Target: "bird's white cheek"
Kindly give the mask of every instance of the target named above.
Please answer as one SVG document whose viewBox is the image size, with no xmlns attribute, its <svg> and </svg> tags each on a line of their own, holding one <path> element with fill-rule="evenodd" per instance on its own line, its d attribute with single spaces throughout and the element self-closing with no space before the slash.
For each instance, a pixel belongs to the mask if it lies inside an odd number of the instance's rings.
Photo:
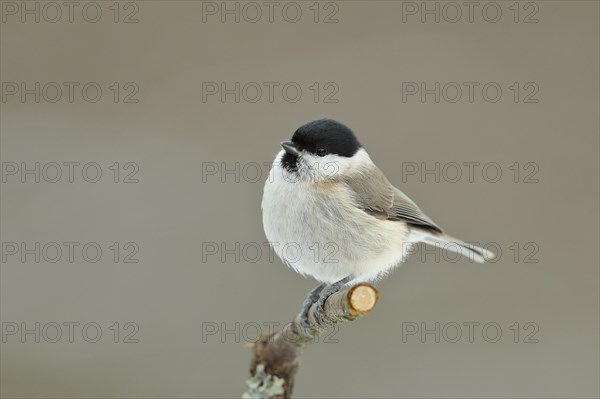
<svg viewBox="0 0 600 399">
<path fill-rule="evenodd" d="M 336 156 L 329 155 L 322 157 L 305 154 L 302 156 L 302 160 L 308 172 L 314 180 L 321 181 L 332 179 L 339 175 L 344 173 L 348 167 L 348 161 Z"/>
</svg>

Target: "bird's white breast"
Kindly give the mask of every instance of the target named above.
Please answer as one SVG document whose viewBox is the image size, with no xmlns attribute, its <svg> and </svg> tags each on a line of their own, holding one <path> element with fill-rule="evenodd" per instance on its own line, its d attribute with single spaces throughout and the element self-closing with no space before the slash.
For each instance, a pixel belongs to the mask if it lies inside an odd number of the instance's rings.
<svg viewBox="0 0 600 399">
<path fill-rule="evenodd" d="M 380 277 L 402 261 L 407 245 L 408 228 L 404 222 L 377 219 L 354 206 L 353 191 L 342 181 L 305 181 L 294 179 L 279 164 L 280 153 L 276 159 L 265 186 L 262 204 L 264 229 L 268 240 L 279 257 L 299 273 L 311 276 L 322 282 L 332 283 L 352 274 L 356 281 L 370 281 Z"/>
</svg>

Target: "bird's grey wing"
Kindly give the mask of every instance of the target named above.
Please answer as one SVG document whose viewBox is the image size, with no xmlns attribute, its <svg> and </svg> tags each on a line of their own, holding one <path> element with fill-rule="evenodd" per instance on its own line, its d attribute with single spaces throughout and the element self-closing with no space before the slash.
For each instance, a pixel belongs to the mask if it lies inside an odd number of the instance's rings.
<svg viewBox="0 0 600 399">
<path fill-rule="evenodd" d="M 352 176 L 346 180 L 346 184 L 351 188 L 356 206 L 363 210 L 369 214 L 380 219 L 388 219 L 394 204 L 394 188 L 383 174 L 376 168 L 367 172 Z"/>
<path fill-rule="evenodd" d="M 442 233 L 442 229 L 438 226 L 425 214 L 419 208 L 410 198 L 397 188 L 393 187 L 394 193 L 394 203 L 392 207 L 392 214 L 396 217 L 406 221 L 408 223 L 428 230 L 432 230 L 435 232 Z"/>
<path fill-rule="evenodd" d="M 354 191 L 356 204 L 367 213 L 380 219 L 395 220 L 401 220 L 409 224 L 437 232 L 442 232 L 441 228 L 434 223 L 428 216 L 424 214 L 416 204 L 407 196 L 391 184 L 379 169 L 373 168 L 369 172 L 354 176 L 346 181 L 347 185 Z"/>
</svg>

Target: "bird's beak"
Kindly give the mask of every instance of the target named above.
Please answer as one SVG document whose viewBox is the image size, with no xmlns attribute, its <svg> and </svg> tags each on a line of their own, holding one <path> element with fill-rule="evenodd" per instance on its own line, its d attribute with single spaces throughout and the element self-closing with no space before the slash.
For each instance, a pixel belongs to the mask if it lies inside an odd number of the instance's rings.
<svg viewBox="0 0 600 399">
<path fill-rule="evenodd" d="M 295 145 L 292 141 L 285 141 L 281 142 L 281 145 L 286 152 L 287 153 L 291 155 L 298 156 L 298 151 Z"/>
</svg>

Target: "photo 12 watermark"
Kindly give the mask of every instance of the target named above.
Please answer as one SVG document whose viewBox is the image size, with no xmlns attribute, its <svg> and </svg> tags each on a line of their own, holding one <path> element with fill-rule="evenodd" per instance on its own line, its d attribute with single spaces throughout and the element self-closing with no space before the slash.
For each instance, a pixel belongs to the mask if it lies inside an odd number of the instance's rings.
<svg viewBox="0 0 600 399">
<path fill-rule="evenodd" d="M 540 182 L 539 175 L 540 168 L 538 162 L 530 161 L 507 163 L 501 163 L 493 161 L 486 162 L 480 161 L 467 161 L 429 162 L 403 161 L 401 164 L 401 182 L 406 183 L 410 182 L 431 183 L 496 183 L 503 182 L 533 184 Z"/>
<path fill-rule="evenodd" d="M 86 263 L 90 264 L 97 263 L 103 259 L 116 264 L 123 263 L 140 263 L 139 256 L 140 247 L 138 243 L 133 241 L 123 242 L 100 243 L 93 241 L 82 242 L 78 241 L 63 241 L 59 242 L 53 241 L 42 242 L 38 241 L 29 242 L 21 241 L 1 241 L 1 260 L 3 264 L 10 263 L 19 263 L 23 264 L 36 263 L 47 263 L 54 264 L 59 263 L 63 264 L 68 263 Z"/>
<path fill-rule="evenodd" d="M 31 1 L 4 1 L 0 1 L 1 22 L 6 25 L 13 24 L 43 23 L 50 24 L 66 23 L 71 24 L 95 24 L 105 21 L 110 21 L 115 24 L 139 24 L 140 2 L 134 1 Z"/>
<path fill-rule="evenodd" d="M 238 263 L 256 263 L 261 262 L 274 263 L 278 259 L 275 253 L 277 251 L 285 258 L 288 263 L 293 264 L 298 262 L 303 259 L 306 260 L 310 259 L 316 262 L 335 264 L 341 262 L 337 257 L 340 251 L 339 244 L 332 242 L 318 243 L 320 242 L 312 242 L 308 247 L 295 242 L 280 243 L 276 242 L 223 242 L 206 241 L 201 243 L 201 253 L 202 263 L 211 263 L 216 261 L 223 263 L 231 262 Z"/>
<path fill-rule="evenodd" d="M 480 342 L 485 343 L 492 344 L 500 342 L 508 342 L 518 344 L 523 343 L 527 344 L 534 343 L 539 343 L 539 326 L 536 322 L 530 321 L 524 322 L 502 323 L 494 321 L 448 321 L 444 322 L 436 321 L 423 321 L 419 322 L 411 321 L 403 321 L 401 331 L 402 343 L 419 342 L 423 344 L 456 343 L 467 343 L 471 344 Z"/>
<path fill-rule="evenodd" d="M 257 342 L 263 337 L 268 336 L 273 340 L 275 331 L 280 331 L 286 335 L 288 342 L 293 342 L 301 337 L 290 333 L 288 328 L 292 323 L 282 324 L 278 322 L 261 321 L 261 322 L 250 321 L 250 322 L 203 321 L 201 329 L 202 343 L 219 342 L 223 344 L 228 343 L 247 343 L 252 344 Z M 339 330 L 339 326 L 337 325 L 322 334 L 317 334 L 312 341 L 314 343 L 339 343 L 339 339 L 336 336 Z"/>
<path fill-rule="evenodd" d="M 1 183 L 17 184 L 50 183 L 63 183 L 67 184 L 108 182 L 117 183 L 139 183 L 139 164 L 133 161 L 117 162 L 102 164 L 95 161 L 19 161 L 6 161 L 1 163 Z"/>
<path fill-rule="evenodd" d="M 485 103 L 492 104 L 506 101 L 514 103 L 535 104 L 540 103 L 540 87 L 538 83 L 533 81 L 520 82 L 516 81 L 503 83 L 492 81 L 481 82 L 477 81 L 464 81 L 460 82 L 454 81 L 447 82 L 433 81 L 402 81 L 401 86 L 401 95 L 402 103 Z"/>
<path fill-rule="evenodd" d="M 539 23 L 540 6 L 538 2 L 530 1 L 504 1 L 401 1 L 401 23 L 420 23 L 425 24 L 440 23 L 451 24 L 464 23 L 473 24 L 478 23 L 495 24 L 506 20 L 515 24 L 534 24 Z"/>
<path fill-rule="evenodd" d="M 140 343 L 138 334 L 140 329 L 138 324 L 132 321 L 107 323 L 103 322 L 89 321 L 82 322 L 78 321 L 47 321 L 43 322 L 37 321 L 2 321 L 1 326 L 2 343 L 19 343 L 23 344 L 32 343 L 66 343 L 70 344 L 107 342 L 119 344 L 124 343 Z"/>
<path fill-rule="evenodd" d="M 330 81 L 326 82 L 315 82 L 303 83 L 291 81 L 279 82 L 281 81 L 252 81 L 248 82 L 232 81 L 204 81 L 201 86 L 202 103 L 262 103 L 288 103 L 293 104 L 301 102 L 308 102 L 324 104 L 336 104 L 340 102 L 339 96 L 340 86 L 335 82 Z"/>
<path fill-rule="evenodd" d="M 0 98 L 2 103 L 72 103 L 80 102 L 88 103 L 110 102 L 128 104 L 136 104 L 140 102 L 139 95 L 140 87 L 135 81 L 102 83 L 93 81 L 52 81 L 48 82 L 32 81 L 2 81 L 0 87 Z"/>
<path fill-rule="evenodd" d="M 230 1 L 202 1 L 202 23 L 220 23 L 224 24 L 243 23 L 250 24 L 263 23 L 272 24 L 278 22 L 294 24 L 304 22 L 319 24 L 334 24 L 339 22 L 340 2 L 324 1 Z"/>
</svg>

